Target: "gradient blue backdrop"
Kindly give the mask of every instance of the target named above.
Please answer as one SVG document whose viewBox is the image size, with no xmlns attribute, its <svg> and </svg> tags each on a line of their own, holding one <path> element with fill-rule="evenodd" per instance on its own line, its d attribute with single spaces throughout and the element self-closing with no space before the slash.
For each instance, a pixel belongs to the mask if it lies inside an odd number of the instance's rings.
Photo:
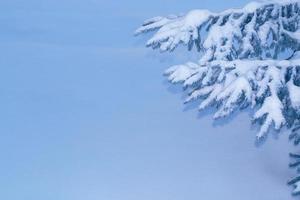
<svg viewBox="0 0 300 200">
<path fill-rule="evenodd" d="M 26 0 L 0 0 L 0 183 L 0 199 L 12 200 L 203 200 L 285 200 L 290 199 L 290 189 L 284 184 L 293 173 L 287 168 L 289 146 L 286 136 L 280 136 L 280 140 L 270 138 L 264 145 L 258 148 L 254 142 L 256 129 L 251 127 L 248 112 L 244 112 L 226 121 L 213 123 L 209 111 L 198 115 L 194 105 L 183 107 L 181 89 L 169 85 L 161 75 L 168 66 L 195 58 L 194 54 L 182 54 L 180 50 L 172 54 L 163 55 L 144 48 L 145 37 L 134 38 L 132 32 L 146 19 L 152 16 L 186 12 L 195 8 L 205 8 L 217 11 L 227 8 L 244 6 L 248 0 L 187 0 L 183 1 L 167 0 L 140 1 L 136 0 Z"/>
</svg>

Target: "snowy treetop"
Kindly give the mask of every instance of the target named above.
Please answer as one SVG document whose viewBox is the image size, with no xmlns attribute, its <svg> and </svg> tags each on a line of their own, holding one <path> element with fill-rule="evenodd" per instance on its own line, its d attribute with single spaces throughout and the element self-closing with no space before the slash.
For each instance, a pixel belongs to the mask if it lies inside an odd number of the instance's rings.
<svg viewBox="0 0 300 200">
<path fill-rule="evenodd" d="M 299 117 L 300 109 L 300 55 L 299 51 L 300 47 L 300 0 L 272 0 L 274 1 L 253 2 L 240 9 L 231 9 L 218 13 L 214 13 L 207 10 L 194 10 L 184 15 L 173 15 L 165 17 L 156 17 L 148 20 L 136 31 L 136 35 L 152 31 L 156 31 L 147 43 L 147 47 L 158 48 L 162 51 L 172 51 L 180 44 L 187 45 L 190 51 L 194 46 L 199 52 L 200 58 L 197 63 L 189 62 L 185 64 L 170 67 L 165 73 L 172 83 L 182 83 L 189 93 L 186 102 L 201 98 L 200 110 L 214 105 L 218 109 L 213 118 L 226 117 L 235 110 L 251 106 L 255 111 L 253 119 L 261 124 L 261 128 L 257 136 L 259 138 L 265 136 L 271 126 L 278 130 L 285 125 L 292 125 L 295 119 Z"/>
</svg>

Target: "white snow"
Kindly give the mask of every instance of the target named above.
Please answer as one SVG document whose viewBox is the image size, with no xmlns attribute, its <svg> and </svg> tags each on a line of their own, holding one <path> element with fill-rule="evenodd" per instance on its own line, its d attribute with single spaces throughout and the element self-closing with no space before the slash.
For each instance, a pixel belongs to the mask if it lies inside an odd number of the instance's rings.
<svg viewBox="0 0 300 200">
<path fill-rule="evenodd" d="M 243 9 L 244 11 L 249 12 L 254 12 L 255 11 L 262 6 L 263 3 L 261 2 L 251 2 L 247 4 Z"/>
<path fill-rule="evenodd" d="M 294 85 L 293 81 L 289 81 L 287 85 L 288 87 L 290 98 L 292 105 L 295 109 L 300 109 L 300 87 L 295 85 Z"/>
</svg>

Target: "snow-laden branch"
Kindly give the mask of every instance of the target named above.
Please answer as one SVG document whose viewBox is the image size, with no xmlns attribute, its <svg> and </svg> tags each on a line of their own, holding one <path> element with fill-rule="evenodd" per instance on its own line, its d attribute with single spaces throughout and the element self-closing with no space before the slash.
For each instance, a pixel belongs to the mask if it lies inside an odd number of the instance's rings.
<svg viewBox="0 0 300 200">
<path fill-rule="evenodd" d="M 300 0 L 271 0 L 262 2 L 253 2 L 241 9 L 232 9 L 217 13 L 206 10 L 193 10 L 185 15 L 161 17 L 156 17 L 148 20 L 136 31 L 136 35 L 148 32 L 155 31 L 154 35 L 147 42 L 147 47 L 157 48 L 163 51 L 172 51 L 179 45 L 186 45 L 190 51 L 194 46 L 199 51 L 200 59 L 195 63 L 189 62 L 185 64 L 170 67 L 165 73 L 171 83 L 181 83 L 188 93 L 185 103 L 200 99 L 199 111 L 211 106 L 217 108 L 214 119 L 226 117 L 236 110 L 250 106 L 254 110 L 253 121 L 261 123 L 260 130 L 257 135 L 258 139 L 263 138 L 271 127 L 277 130 L 284 126 L 294 127 L 290 138 L 296 144 L 300 144 L 300 9 Z M 288 183 L 295 186 L 293 194 L 300 194 L 300 176 L 296 176 Z M 300 167 L 300 155 L 290 154 L 295 161 L 290 167 Z M 284 53 L 286 55 L 285 60 L 281 58 Z"/>
<path fill-rule="evenodd" d="M 189 93 L 185 103 L 201 98 L 202 100 L 199 106 L 201 110 L 213 105 L 219 109 L 214 115 L 214 119 L 225 117 L 239 108 L 244 108 L 250 104 L 256 111 L 252 119 L 261 123 L 261 128 L 257 136 L 259 138 L 263 137 L 272 125 L 278 129 L 292 121 L 291 110 L 295 113 L 299 113 L 300 105 L 300 80 L 299 76 L 300 64 L 299 52 L 300 48 L 300 31 L 299 27 L 300 17 L 300 0 L 275 0 L 262 2 L 253 2 L 241 9 L 231 9 L 218 13 L 214 13 L 207 10 L 194 10 L 182 16 L 155 17 L 147 21 L 136 31 L 136 35 L 152 31 L 157 31 L 147 43 L 147 47 L 158 48 L 162 51 L 173 51 L 179 44 L 187 45 L 191 50 L 194 45 L 201 51 L 198 63 L 188 63 L 171 67 L 164 72 L 172 83 L 182 83 L 184 87 L 188 89 Z M 295 54 L 288 59 L 284 60 L 277 60 L 280 53 L 287 50 Z"/>
<path fill-rule="evenodd" d="M 297 74 L 300 64 L 300 59 L 278 61 L 274 60 L 255 60 L 213 61 L 204 65 L 189 63 L 182 65 L 174 66 L 168 69 L 165 73 L 173 83 L 181 83 L 191 91 L 185 102 L 189 102 L 201 98 L 205 99 L 200 104 L 199 109 L 203 109 L 209 106 L 217 106 L 219 110 L 215 113 L 214 118 L 226 117 L 236 109 L 250 105 L 254 108 L 259 107 L 254 115 L 254 119 L 261 120 L 263 124 L 260 131 L 257 136 L 260 138 L 266 133 L 271 125 L 274 124 L 275 129 L 280 129 L 286 122 L 284 114 L 284 109 L 294 109 L 298 110 L 300 105 L 300 87 L 295 84 L 298 78 Z M 283 103 L 288 100 L 292 102 L 291 105 Z"/>
<path fill-rule="evenodd" d="M 220 13 L 214 13 L 207 10 L 194 10 L 182 16 L 156 17 L 146 21 L 140 28 L 136 30 L 136 35 L 151 31 L 156 31 L 153 37 L 147 42 L 147 46 L 160 49 L 162 51 L 172 51 L 180 44 L 188 45 L 189 49 L 194 46 L 205 51 L 203 60 L 208 61 L 215 59 L 230 59 L 267 56 L 265 57 L 276 58 L 281 49 L 285 47 L 291 47 L 298 48 L 300 35 L 297 29 L 299 21 L 299 1 L 293 0 L 288 1 L 283 0 L 279 1 L 268 1 L 263 3 L 253 2 L 241 9 L 232 9 L 224 11 Z"/>
</svg>

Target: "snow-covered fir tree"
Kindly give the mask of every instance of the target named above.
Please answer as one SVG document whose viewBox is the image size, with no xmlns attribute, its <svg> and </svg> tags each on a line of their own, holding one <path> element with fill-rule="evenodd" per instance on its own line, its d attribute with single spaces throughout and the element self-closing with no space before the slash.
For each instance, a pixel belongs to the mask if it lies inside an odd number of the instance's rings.
<svg viewBox="0 0 300 200">
<path fill-rule="evenodd" d="M 300 0 L 273 0 L 271 1 L 253 2 L 240 9 L 230 9 L 219 13 L 211 12 L 207 10 L 194 10 L 184 15 L 172 15 L 165 17 L 155 17 L 144 22 L 142 26 L 136 30 L 136 35 L 149 32 L 155 31 L 154 35 L 147 41 L 147 46 L 162 51 L 172 51 L 179 45 L 185 45 L 189 50 L 196 49 L 199 53 L 199 61 L 195 63 L 191 62 L 170 67 L 165 73 L 172 83 L 181 83 L 188 93 L 185 103 L 198 99 L 202 99 L 198 109 L 202 110 L 208 107 L 216 107 L 217 111 L 214 115 L 215 119 L 226 117 L 236 110 L 250 106 L 254 111 L 253 120 L 261 125 L 257 135 L 258 140 L 266 135 L 271 127 L 279 131 L 284 126 L 289 128 L 293 126 L 300 113 Z M 300 192 L 300 178 L 291 181 L 295 185 L 299 184 L 294 193 Z M 296 143 L 300 143 L 300 135 L 293 134 Z"/>
</svg>

